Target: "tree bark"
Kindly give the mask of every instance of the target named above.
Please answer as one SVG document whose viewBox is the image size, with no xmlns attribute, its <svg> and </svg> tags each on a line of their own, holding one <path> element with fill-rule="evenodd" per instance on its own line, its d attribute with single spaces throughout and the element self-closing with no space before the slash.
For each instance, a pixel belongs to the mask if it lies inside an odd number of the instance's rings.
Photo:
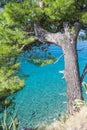
<svg viewBox="0 0 87 130">
<path fill-rule="evenodd" d="M 73 45 L 72 43 L 69 43 L 71 42 L 67 40 L 67 45 L 66 45 L 62 47 L 64 55 L 65 65 L 65 76 L 67 87 L 67 111 L 69 114 L 73 114 L 74 112 L 74 108 L 76 98 L 77 99 L 81 99 L 82 101 L 82 92 L 81 87 L 80 76 L 79 72 L 78 59 L 76 48 L 76 41 L 73 41 Z"/>
<path fill-rule="evenodd" d="M 81 26 L 81 24 L 79 23 L 75 23 L 74 28 L 75 26 L 75 32 L 73 35 L 70 31 L 70 29 L 67 23 L 65 23 L 64 26 L 65 42 L 66 43 L 62 45 L 62 49 L 64 54 L 65 72 L 65 76 L 67 88 L 67 113 L 72 114 L 74 113 L 74 108 L 75 110 L 74 104 L 75 106 L 75 100 L 78 99 L 82 100 L 83 99 L 82 94 L 81 81 L 79 69 L 78 59 L 77 48 L 76 50 L 77 44 L 77 39 Z"/>
<path fill-rule="evenodd" d="M 34 26 L 36 38 L 37 36 L 38 38 L 41 42 L 53 43 L 62 48 L 64 54 L 65 66 L 65 76 L 67 87 L 67 110 L 68 114 L 72 114 L 74 113 L 74 109 L 75 99 L 82 99 L 82 94 L 80 78 L 79 68 L 78 61 L 78 57 L 76 49 L 77 41 L 78 34 L 80 30 L 80 26 L 81 27 L 79 23 L 75 23 L 74 28 L 75 28 L 75 32 L 73 35 L 70 31 L 70 29 L 67 23 L 64 23 L 64 33 L 51 33 L 43 29 L 37 25 L 35 24 Z"/>
<path fill-rule="evenodd" d="M 43 43 L 52 43 L 56 44 L 56 45 L 61 47 L 64 42 L 64 34 L 60 33 L 51 33 L 47 31 L 42 28 L 37 24 L 35 22 L 34 26 L 34 30 L 36 38 L 37 39 Z"/>
</svg>

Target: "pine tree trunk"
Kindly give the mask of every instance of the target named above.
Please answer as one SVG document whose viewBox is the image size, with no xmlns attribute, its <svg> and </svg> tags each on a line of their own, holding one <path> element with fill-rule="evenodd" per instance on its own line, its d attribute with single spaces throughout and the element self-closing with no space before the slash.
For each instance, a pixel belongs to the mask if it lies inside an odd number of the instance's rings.
<svg viewBox="0 0 87 130">
<path fill-rule="evenodd" d="M 47 31 L 42 28 L 37 24 L 34 24 L 35 36 L 39 38 L 37 39 L 42 42 L 51 43 L 53 43 L 62 48 L 64 54 L 65 66 L 65 75 L 67 90 L 67 110 L 68 114 L 73 114 L 74 110 L 74 107 L 75 99 L 82 99 L 82 96 L 81 83 L 79 70 L 78 61 L 78 57 L 76 49 L 76 43 L 77 39 L 81 26 L 81 24 L 77 22 L 74 25 L 74 29 L 75 33 L 73 34 L 71 33 L 69 25 L 66 23 L 64 23 L 64 33 L 51 33 Z"/>
<path fill-rule="evenodd" d="M 67 88 L 67 110 L 68 114 L 73 114 L 74 110 L 74 107 L 75 99 L 82 99 L 82 93 L 80 79 L 79 69 L 78 62 L 78 57 L 76 49 L 76 41 L 72 40 L 74 41 L 70 43 L 71 42 L 67 40 L 67 44 L 62 47 L 64 55 L 65 65 L 65 76 Z"/>
</svg>

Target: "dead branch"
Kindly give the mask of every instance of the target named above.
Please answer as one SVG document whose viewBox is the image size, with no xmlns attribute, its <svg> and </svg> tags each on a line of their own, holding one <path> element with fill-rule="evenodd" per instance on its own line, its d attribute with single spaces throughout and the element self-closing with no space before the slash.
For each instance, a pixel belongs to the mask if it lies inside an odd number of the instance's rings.
<svg viewBox="0 0 87 130">
<path fill-rule="evenodd" d="M 61 54 L 59 57 L 54 63 L 55 65 L 58 61 L 59 63 L 59 61 L 64 55 L 65 54 Z"/>
</svg>

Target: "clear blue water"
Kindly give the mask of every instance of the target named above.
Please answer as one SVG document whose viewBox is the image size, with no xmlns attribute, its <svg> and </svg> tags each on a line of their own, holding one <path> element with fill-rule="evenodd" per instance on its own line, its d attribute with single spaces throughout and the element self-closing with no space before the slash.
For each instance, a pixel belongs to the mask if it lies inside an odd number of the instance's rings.
<svg viewBox="0 0 87 130">
<path fill-rule="evenodd" d="M 40 123 L 50 123 L 56 120 L 58 120 L 60 113 L 64 113 L 66 110 L 66 96 L 62 94 L 66 93 L 66 87 L 65 80 L 63 80 L 61 79 L 63 75 L 59 73 L 60 70 L 64 70 L 64 61 L 63 56 L 59 62 L 55 64 L 51 64 L 41 67 L 35 65 L 27 62 L 28 61 L 22 61 L 21 66 L 22 73 L 29 74 L 29 76 L 26 80 L 26 83 L 24 88 L 20 91 L 13 95 L 12 97 L 14 97 L 15 109 L 12 109 L 12 107 L 9 107 L 8 110 L 13 110 L 13 113 L 17 113 L 19 119 L 21 123 L 20 124 L 20 129 L 26 126 L 27 127 L 31 127 L 35 126 Z M 78 54 L 79 60 L 80 70 L 81 74 L 84 67 L 87 62 L 87 41 L 80 41 L 78 45 Z M 62 53 L 62 49 L 54 45 L 49 46 L 49 50 L 53 56 L 59 57 Z M 85 99 L 87 99 L 85 92 L 83 92 Z M 87 77 L 86 76 L 85 81 L 87 81 Z M 21 74 L 21 71 L 20 72 Z"/>
</svg>

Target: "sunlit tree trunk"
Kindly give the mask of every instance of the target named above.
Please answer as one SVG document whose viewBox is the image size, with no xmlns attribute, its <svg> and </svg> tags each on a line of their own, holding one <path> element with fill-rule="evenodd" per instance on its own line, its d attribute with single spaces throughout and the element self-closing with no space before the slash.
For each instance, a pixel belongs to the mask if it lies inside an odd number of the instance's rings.
<svg viewBox="0 0 87 130">
<path fill-rule="evenodd" d="M 65 67 L 65 76 L 67 88 L 67 110 L 68 114 L 73 114 L 74 112 L 74 107 L 75 101 L 76 99 L 80 99 L 81 101 L 82 97 L 81 82 L 80 77 L 78 61 L 78 57 L 76 49 L 77 44 L 77 40 L 78 34 L 80 30 L 80 24 L 78 23 L 77 22 L 74 26 L 75 30 L 74 34 L 72 34 L 68 25 L 68 24 L 65 23 L 64 26 L 64 33 L 51 33 L 43 29 L 37 25 L 33 26 L 35 27 L 35 34 L 39 41 L 43 42 L 52 43 L 56 44 L 56 45 L 61 47 L 63 51 L 64 55 Z"/>
<path fill-rule="evenodd" d="M 75 109 L 74 104 L 75 106 L 75 101 L 76 99 L 80 99 L 81 101 L 82 97 L 82 93 L 80 79 L 79 67 L 78 62 L 78 57 L 76 49 L 76 41 L 73 40 L 70 44 L 70 41 L 67 40 L 67 45 L 66 45 L 62 47 L 64 55 L 65 71 L 65 76 L 67 88 L 67 112 L 71 114 L 73 114 L 73 113 Z"/>
</svg>

